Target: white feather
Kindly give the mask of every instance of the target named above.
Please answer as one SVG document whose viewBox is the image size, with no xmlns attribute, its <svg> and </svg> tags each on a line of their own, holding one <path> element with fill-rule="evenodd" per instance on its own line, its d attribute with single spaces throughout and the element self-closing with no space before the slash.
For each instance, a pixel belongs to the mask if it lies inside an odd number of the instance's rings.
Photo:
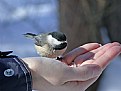
<svg viewBox="0 0 121 91">
<path fill-rule="evenodd" d="M 59 41 L 56 39 L 51 36 L 53 35 L 48 35 L 47 38 L 48 43 L 52 45 L 53 46 L 58 45 L 64 42 L 67 42 L 65 41 Z"/>
</svg>

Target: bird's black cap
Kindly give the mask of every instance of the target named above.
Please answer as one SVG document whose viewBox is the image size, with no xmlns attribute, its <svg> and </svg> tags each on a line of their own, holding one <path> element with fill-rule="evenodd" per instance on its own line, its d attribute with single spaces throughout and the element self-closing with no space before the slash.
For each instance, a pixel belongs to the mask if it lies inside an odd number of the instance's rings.
<svg viewBox="0 0 121 91">
<path fill-rule="evenodd" d="M 52 35 L 52 37 L 57 39 L 59 41 L 66 41 L 67 39 L 66 40 L 66 35 L 64 33 L 60 32 L 52 32 L 47 35 Z"/>
</svg>

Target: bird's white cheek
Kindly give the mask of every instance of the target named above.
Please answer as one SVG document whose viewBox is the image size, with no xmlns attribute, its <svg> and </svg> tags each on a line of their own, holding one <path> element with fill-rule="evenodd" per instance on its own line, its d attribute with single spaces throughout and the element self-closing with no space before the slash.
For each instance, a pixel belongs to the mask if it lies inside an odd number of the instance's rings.
<svg viewBox="0 0 121 91">
<path fill-rule="evenodd" d="M 53 46 L 61 44 L 63 42 L 61 42 L 56 39 L 51 36 L 53 35 L 49 35 L 48 37 L 47 35 L 47 40 L 49 44 L 53 45 Z"/>
</svg>

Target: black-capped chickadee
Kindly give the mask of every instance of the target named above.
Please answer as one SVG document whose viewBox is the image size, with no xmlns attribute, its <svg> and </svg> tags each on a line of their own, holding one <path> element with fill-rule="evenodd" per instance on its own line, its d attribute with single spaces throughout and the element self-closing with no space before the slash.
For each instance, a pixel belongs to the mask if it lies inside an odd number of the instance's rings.
<svg viewBox="0 0 121 91">
<path fill-rule="evenodd" d="M 35 44 L 35 48 L 36 48 L 38 54 L 43 57 L 53 58 L 57 58 L 57 57 L 62 55 L 65 51 L 67 47 L 67 39 L 65 34 L 60 32 L 49 32 L 51 33 L 47 33 L 39 34 L 37 35 L 32 33 L 28 33 L 24 34 L 26 38 L 27 37 L 33 39 L 34 39 L 35 43 L 33 44 Z"/>
</svg>

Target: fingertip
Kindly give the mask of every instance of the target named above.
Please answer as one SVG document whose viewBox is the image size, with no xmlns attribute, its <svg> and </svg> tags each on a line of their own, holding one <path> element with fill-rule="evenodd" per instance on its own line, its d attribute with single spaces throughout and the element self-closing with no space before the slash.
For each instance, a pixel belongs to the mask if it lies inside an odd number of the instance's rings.
<svg viewBox="0 0 121 91">
<path fill-rule="evenodd" d="M 112 42 L 113 45 L 119 45 L 120 47 L 121 44 L 118 42 Z"/>
<path fill-rule="evenodd" d="M 89 44 L 85 44 L 79 47 L 83 47 L 92 46 L 96 47 L 96 48 L 101 46 L 101 44 L 97 43 L 87 43 Z"/>
</svg>

